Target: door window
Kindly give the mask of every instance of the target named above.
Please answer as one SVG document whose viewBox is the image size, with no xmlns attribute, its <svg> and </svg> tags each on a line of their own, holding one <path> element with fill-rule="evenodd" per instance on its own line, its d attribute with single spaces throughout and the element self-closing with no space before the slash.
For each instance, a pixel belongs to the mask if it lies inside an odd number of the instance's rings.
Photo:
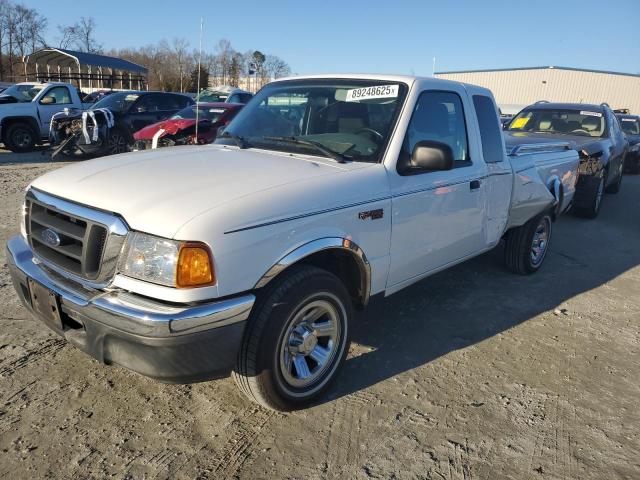
<svg viewBox="0 0 640 480">
<path fill-rule="evenodd" d="M 51 88 L 41 99 L 41 103 L 48 104 L 54 104 L 58 105 L 63 104 L 72 104 L 70 93 L 67 87 L 61 86 Z M 53 101 L 43 101 L 49 98 L 53 99 Z"/>
<path fill-rule="evenodd" d="M 466 124 L 461 99 L 456 93 L 443 91 L 426 91 L 421 94 L 415 106 L 407 132 L 404 139 L 402 155 L 403 161 L 408 161 L 416 144 L 421 141 L 435 141 L 447 144 L 453 149 L 454 167 L 459 167 L 471 165 L 469 157 Z"/>
<path fill-rule="evenodd" d="M 134 108 L 133 107 L 133 112 L 138 113 L 145 113 L 154 112 L 158 111 L 158 95 L 146 95 L 139 99 Z"/>
</svg>

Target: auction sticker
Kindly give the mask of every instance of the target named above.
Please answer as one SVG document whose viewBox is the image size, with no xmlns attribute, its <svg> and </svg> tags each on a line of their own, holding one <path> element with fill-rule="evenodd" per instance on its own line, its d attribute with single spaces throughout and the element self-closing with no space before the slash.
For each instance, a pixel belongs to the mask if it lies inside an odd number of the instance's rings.
<svg viewBox="0 0 640 480">
<path fill-rule="evenodd" d="M 345 101 L 348 102 L 353 102 L 365 100 L 388 98 L 398 98 L 399 85 L 384 85 L 365 87 L 348 90 Z"/>
<path fill-rule="evenodd" d="M 598 117 L 602 117 L 602 113 L 597 112 L 585 111 L 580 111 L 580 115 L 591 116 Z"/>
</svg>

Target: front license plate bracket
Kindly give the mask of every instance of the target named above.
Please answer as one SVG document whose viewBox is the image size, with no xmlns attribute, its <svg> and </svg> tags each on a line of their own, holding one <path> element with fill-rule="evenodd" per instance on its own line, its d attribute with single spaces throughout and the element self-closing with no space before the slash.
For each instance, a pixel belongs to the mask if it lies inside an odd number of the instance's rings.
<svg viewBox="0 0 640 480">
<path fill-rule="evenodd" d="M 60 300 L 58 296 L 50 290 L 37 282 L 29 278 L 29 290 L 31 302 L 34 312 L 47 324 L 59 330 L 63 330 L 60 305 Z"/>
</svg>

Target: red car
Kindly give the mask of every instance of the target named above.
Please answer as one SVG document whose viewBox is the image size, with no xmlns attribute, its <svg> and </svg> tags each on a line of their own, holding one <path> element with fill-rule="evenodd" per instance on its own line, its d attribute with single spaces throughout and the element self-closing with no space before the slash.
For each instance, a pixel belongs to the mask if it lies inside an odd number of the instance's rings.
<svg viewBox="0 0 640 480">
<path fill-rule="evenodd" d="M 148 126 L 134 133 L 134 150 L 141 150 L 168 146 L 194 144 L 206 144 L 214 141 L 220 128 L 226 126 L 244 106 L 244 104 L 222 103 L 200 103 L 196 105 L 191 105 L 178 112 L 168 119 Z M 195 142 L 196 108 L 198 117 L 198 138 Z"/>
</svg>

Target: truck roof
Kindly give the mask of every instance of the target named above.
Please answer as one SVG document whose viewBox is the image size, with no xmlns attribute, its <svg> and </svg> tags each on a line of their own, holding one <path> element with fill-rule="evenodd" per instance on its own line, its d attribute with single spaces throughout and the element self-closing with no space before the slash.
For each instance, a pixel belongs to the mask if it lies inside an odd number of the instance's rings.
<svg viewBox="0 0 640 480">
<path fill-rule="evenodd" d="M 445 87 L 448 85 L 460 85 L 473 87 L 476 91 L 480 90 L 490 92 L 490 90 L 479 86 L 456 81 L 448 80 L 432 77 L 409 75 L 379 74 L 355 73 L 334 73 L 332 74 L 308 75 L 284 77 L 273 81 L 275 82 L 296 80 L 317 79 L 346 79 L 369 80 L 375 80 L 395 82 L 401 82 L 410 85 L 417 82 L 425 82 L 434 83 Z"/>
<path fill-rule="evenodd" d="M 603 106 L 601 105 L 581 103 L 544 102 L 543 102 L 539 102 L 525 107 L 526 108 L 534 108 L 542 110 L 546 109 L 553 110 L 561 109 L 566 110 L 594 110 L 598 112 L 603 112 Z"/>
<path fill-rule="evenodd" d="M 14 84 L 17 85 L 39 86 L 60 85 L 68 86 L 72 84 L 70 84 L 65 82 L 21 82 L 19 83 Z"/>
</svg>

